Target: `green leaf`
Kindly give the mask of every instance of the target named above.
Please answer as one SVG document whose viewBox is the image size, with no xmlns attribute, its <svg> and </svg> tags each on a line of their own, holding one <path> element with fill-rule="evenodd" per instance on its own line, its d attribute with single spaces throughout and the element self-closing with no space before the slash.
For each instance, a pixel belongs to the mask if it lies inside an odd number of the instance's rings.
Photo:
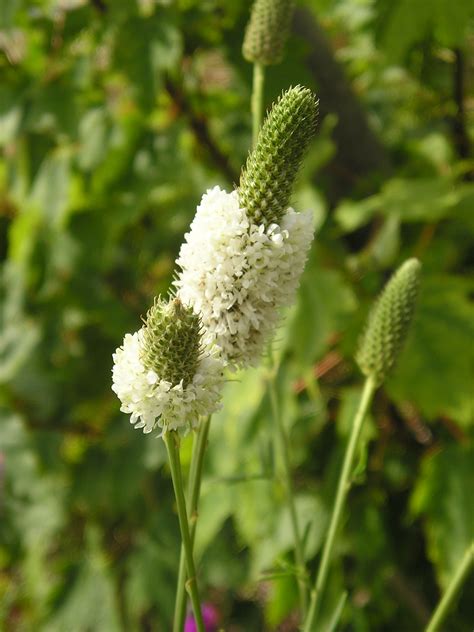
<svg viewBox="0 0 474 632">
<path fill-rule="evenodd" d="M 345 200 L 335 209 L 334 216 L 336 221 L 344 232 L 351 232 L 368 223 L 379 210 L 381 205 L 381 197 L 377 195 L 359 201 Z"/>
<path fill-rule="evenodd" d="M 434 33 L 440 43 L 446 46 L 452 47 L 462 45 L 467 31 L 468 25 L 474 14 L 474 9 L 470 0 L 457 0 L 454 3 L 449 0 L 437 0 L 434 4 Z"/>
<path fill-rule="evenodd" d="M 243 469 L 243 462 L 251 463 L 250 451 L 253 446 L 253 459 L 258 453 L 258 443 L 254 444 L 252 440 L 258 432 L 258 428 L 255 422 L 255 418 L 264 398 L 267 386 L 267 370 L 262 366 L 257 369 L 252 369 L 235 374 L 228 383 L 224 393 L 222 410 L 213 416 L 210 433 L 209 462 L 211 466 L 212 475 L 219 477 L 245 473 L 254 474 L 260 470 L 258 461 L 255 469 Z"/>
<path fill-rule="evenodd" d="M 348 594 L 347 592 L 343 592 L 334 610 L 334 612 L 326 629 L 325 632 L 335 632 L 338 628 L 339 623 L 347 598 Z"/>
<path fill-rule="evenodd" d="M 203 481 L 203 487 L 199 503 L 198 518 L 196 533 L 196 538 L 195 549 L 197 558 L 201 557 L 217 535 L 224 522 L 232 513 L 234 506 L 233 491 L 225 484 L 216 482 L 207 484 Z"/>
<path fill-rule="evenodd" d="M 0 29 L 8 29 L 13 26 L 13 22 L 14 16 L 19 7 L 21 3 L 21 0 L 4 0 L 0 5 Z"/>
<path fill-rule="evenodd" d="M 18 267 L 11 265 L 3 269 L 3 274 L 0 280 L 0 384 L 12 380 L 27 360 L 39 341 L 41 336 L 40 328 L 33 318 L 26 316 L 23 309 L 24 297 L 24 276 Z"/>
<path fill-rule="evenodd" d="M 465 194 L 468 187 L 458 188 L 451 177 L 438 177 L 434 178 L 404 179 L 400 178 L 390 180 L 383 186 L 381 197 L 381 210 L 386 216 L 398 215 L 402 221 L 437 221 L 451 214 L 453 210 Z"/>
<path fill-rule="evenodd" d="M 79 112 L 77 96 L 78 92 L 69 77 L 47 82 L 36 95 L 26 113 L 25 128 L 34 132 L 50 135 L 57 134 L 61 137 L 74 138 L 77 132 L 77 125 L 79 118 Z"/>
<path fill-rule="evenodd" d="M 254 573 L 260 573 L 269 569 L 281 555 L 294 550 L 294 540 L 292 524 L 289 509 L 284 498 L 280 499 L 281 505 L 277 508 L 277 512 L 272 515 L 273 530 L 260 544 L 255 554 L 254 563 Z M 295 497 L 295 504 L 299 528 L 301 536 L 306 535 L 305 542 L 305 556 L 307 560 L 313 558 L 320 548 L 325 532 L 328 519 L 328 514 L 322 501 L 316 495 L 300 494 Z"/>
<path fill-rule="evenodd" d="M 384 268 L 391 267 L 394 263 L 400 249 L 400 220 L 397 213 L 393 213 L 393 215 L 389 215 L 383 222 L 374 239 L 370 242 L 366 253 L 376 261 L 379 267 Z"/>
<path fill-rule="evenodd" d="M 449 445 L 436 454 L 428 454 L 423 461 L 420 475 L 411 500 L 411 510 L 415 516 L 421 516 L 427 539 L 429 556 L 435 566 L 436 572 L 440 586 L 445 589 L 466 549 L 474 541 L 474 505 L 472 501 L 472 491 L 474 487 L 474 454 L 471 446 Z"/>
<path fill-rule="evenodd" d="M 52 551 L 57 545 L 59 534 L 65 523 L 64 484 L 43 470 L 36 449 L 36 445 L 26 428 L 26 422 L 17 415 L 10 414 L 4 409 L 0 407 L 0 436 L 2 476 L 2 502 L 13 525 L 23 548 L 22 563 L 24 590 L 39 615 L 45 611 L 45 607 L 57 580 L 53 571 Z"/>
<path fill-rule="evenodd" d="M 78 158 L 79 166 L 86 171 L 91 170 L 103 161 L 108 149 L 108 139 L 109 129 L 107 111 L 103 108 L 94 108 L 86 113 L 81 119 L 79 127 L 79 138 L 80 148 L 78 154 Z"/>
<path fill-rule="evenodd" d="M 433 34 L 442 45 L 449 46 L 459 46 L 464 40 L 470 19 L 474 13 L 471 2 L 467 0 L 458 0 L 454 2 L 447 0 L 433 0 L 429 2 L 412 2 L 412 0 L 391 0 L 381 3 L 388 7 L 388 15 L 382 28 L 381 42 L 391 61 L 400 61 L 412 46 L 421 42 Z"/>
<path fill-rule="evenodd" d="M 279 504 L 276 499 L 275 488 L 273 481 L 250 481 L 237 485 L 234 491 L 234 517 L 236 529 L 240 539 L 246 545 L 251 547 L 254 552 L 258 554 L 264 546 L 273 530 Z M 261 569 L 257 563 L 253 569 L 256 577 Z"/>
<path fill-rule="evenodd" d="M 118 71 L 125 74 L 133 88 L 134 94 L 140 104 L 147 109 L 153 106 L 161 78 L 161 73 L 174 67 L 180 57 L 182 44 L 180 34 L 175 25 L 171 14 L 161 9 L 160 14 L 149 18 L 133 17 L 124 22 L 116 37 L 115 56 L 114 62 Z M 126 40 L 127 45 L 123 46 Z"/>
<path fill-rule="evenodd" d="M 290 575 L 272 579 L 269 588 L 269 596 L 265 603 L 265 617 L 270 629 L 278 629 L 278 627 L 289 614 L 296 604 L 298 596 L 297 586 L 294 580 Z"/>
<path fill-rule="evenodd" d="M 362 387 L 343 388 L 340 392 L 341 401 L 337 421 L 336 428 L 339 436 L 345 440 L 348 439 L 352 426 L 353 421 L 359 405 L 362 392 Z M 369 412 L 365 418 L 361 433 L 361 442 L 368 442 L 376 436 L 376 429 L 373 417 Z"/>
<path fill-rule="evenodd" d="M 0 147 L 4 146 L 15 138 L 20 125 L 22 114 L 22 106 L 17 94 L 12 90 L 5 86 L 0 87 Z"/>
<path fill-rule="evenodd" d="M 424 277 L 420 297 L 419 305 L 407 343 L 393 376 L 388 381 L 386 387 L 391 396 L 400 402 L 408 400 L 415 404 L 425 416 L 433 420 L 442 413 L 451 417 L 457 422 L 467 426 L 473 423 L 473 405 L 472 368 L 474 361 L 474 307 L 468 297 L 472 288 L 470 284 L 453 277 Z"/>
<path fill-rule="evenodd" d="M 61 150 L 48 155 L 43 161 L 33 184 L 30 199 L 30 204 L 37 207 L 48 221 L 56 225 L 60 224 L 63 222 L 71 200 L 70 191 L 71 181 L 70 152 L 66 150 Z"/>
<path fill-rule="evenodd" d="M 48 623 L 47 629 L 53 632 L 65 632 L 69 630 L 85 631 L 99 629 L 104 632 L 120 632 L 121 628 L 118 615 L 118 605 L 116 601 L 116 594 L 110 572 L 110 566 L 104 554 L 99 548 L 99 531 L 94 527 L 89 527 L 86 536 L 86 553 L 84 561 L 80 566 L 77 578 L 65 595 L 64 600 Z"/>
<path fill-rule="evenodd" d="M 175 592 L 175 577 L 179 554 L 177 546 L 168 541 L 168 520 L 161 515 L 159 520 L 153 522 L 159 532 L 159 541 L 146 533 L 139 533 L 134 549 L 127 562 L 127 570 L 126 593 L 129 611 L 138 621 L 143 612 L 152 607 L 157 607 L 161 621 L 166 618 L 169 625 L 172 618 Z M 173 517 L 173 529 L 177 529 Z"/>
<path fill-rule="evenodd" d="M 291 324 L 291 333 L 288 345 L 295 353 L 302 364 L 306 365 L 322 354 L 327 346 L 331 336 L 339 332 L 344 327 L 357 305 L 356 299 L 351 288 L 345 281 L 341 273 L 336 270 L 326 270 L 313 266 L 308 268 L 303 276 L 296 315 Z"/>
<path fill-rule="evenodd" d="M 293 196 L 294 200 L 294 207 L 303 211 L 309 209 L 313 212 L 315 233 L 317 234 L 326 219 L 327 213 L 327 206 L 324 198 L 316 188 L 312 186 L 306 185 L 307 186 L 297 188 Z"/>
</svg>

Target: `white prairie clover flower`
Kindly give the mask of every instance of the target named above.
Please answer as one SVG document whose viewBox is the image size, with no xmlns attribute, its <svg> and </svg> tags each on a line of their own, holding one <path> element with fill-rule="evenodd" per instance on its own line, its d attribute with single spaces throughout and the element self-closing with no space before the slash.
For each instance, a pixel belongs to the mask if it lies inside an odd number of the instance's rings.
<svg viewBox="0 0 474 632">
<path fill-rule="evenodd" d="M 288 206 L 291 190 L 303 157 L 316 129 L 317 102 L 310 90 L 296 87 L 283 94 L 266 119 L 254 150 L 249 156 L 241 177 L 239 190 L 228 193 L 215 186 L 204 195 L 181 249 L 177 263 L 181 270 L 175 282 L 178 297 L 201 315 L 207 341 L 216 343 L 222 350 L 225 360 L 237 368 L 256 364 L 277 323 L 281 309 L 293 302 L 313 236 L 312 213 L 298 213 Z"/>
<path fill-rule="evenodd" d="M 113 390 L 122 402 L 121 411 L 131 415 L 130 421 L 137 428 L 143 428 L 143 432 L 150 433 L 157 425 L 164 430 L 179 430 L 184 432 L 196 426 L 200 416 L 208 415 L 220 408 L 220 396 L 223 383 L 223 366 L 215 351 L 203 348 L 201 338 L 202 334 L 200 320 L 191 309 L 184 307 L 178 298 L 168 303 L 157 299 L 147 315 L 144 326 L 134 334 L 126 334 L 122 345 L 113 355 Z"/>
<path fill-rule="evenodd" d="M 238 192 L 228 193 L 215 186 L 204 195 L 181 249 L 177 264 L 182 269 L 176 282 L 177 294 L 185 304 L 191 305 L 195 311 L 201 314 L 205 340 L 209 343 L 216 342 L 229 362 L 237 366 L 257 365 L 264 347 L 275 327 L 279 317 L 279 311 L 293 302 L 313 236 L 312 213 L 297 213 L 288 207 L 279 224 L 254 224 L 249 220 L 245 209 L 240 208 Z"/>
</svg>

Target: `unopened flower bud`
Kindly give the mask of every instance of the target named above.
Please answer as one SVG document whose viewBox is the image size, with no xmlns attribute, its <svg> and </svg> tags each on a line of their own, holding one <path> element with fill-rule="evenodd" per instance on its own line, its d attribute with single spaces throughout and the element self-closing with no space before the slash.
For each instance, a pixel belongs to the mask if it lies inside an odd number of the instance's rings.
<svg viewBox="0 0 474 632">
<path fill-rule="evenodd" d="M 362 337 L 356 359 L 363 373 L 368 377 L 372 377 L 376 384 L 380 385 L 391 371 L 397 360 L 409 330 L 414 314 L 420 283 L 421 263 L 414 258 L 406 261 L 393 275 L 386 285 L 370 313 L 365 331 Z"/>
<path fill-rule="evenodd" d="M 289 32 L 294 5 L 294 0 L 255 0 L 251 10 L 251 15 L 245 33 L 242 51 L 245 59 L 250 62 L 266 65 L 276 64 L 280 62 L 283 56 L 284 48 Z"/>
</svg>

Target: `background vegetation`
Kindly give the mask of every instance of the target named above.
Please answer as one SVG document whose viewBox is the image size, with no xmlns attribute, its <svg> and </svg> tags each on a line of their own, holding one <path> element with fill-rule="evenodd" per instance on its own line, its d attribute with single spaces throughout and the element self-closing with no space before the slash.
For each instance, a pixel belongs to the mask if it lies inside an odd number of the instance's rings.
<svg viewBox="0 0 474 632">
<path fill-rule="evenodd" d="M 207 0 L 3 0 L 0 9 L 0 386 L 0 627 L 6 631 L 169 631 L 180 538 L 162 442 L 132 430 L 111 389 L 111 354 L 126 332 L 135 330 L 155 294 L 167 291 L 180 243 L 206 186 L 234 186 L 250 143 L 251 68 L 240 55 L 250 2 Z M 321 127 L 293 201 L 297 208 L 314 208 L 317 236 L 296 305 L 278 335 L 282 404 L 290 433 L 298 511 L 307 533 L 307 557 L 317 559 L 350 418 L 359 395 L 361 378 L 352 358 L 367 310 L 391 270 L 408 256 L 419 256 L 424 264 L 422 296 L 413 331 L 396 373 L 377 395 L 367 428 L 347 518 L 326 600 L 329 612 L 344 585 L 350 590 L 340 629 L 358 631 L 408 631 L 421 629 L 474 531 L 473 400 L 474 311 L 468 295 L 473 291 L 474 175 L 470 147 L 474 130 L 472 4 L 467 0 L 312 0 L 299 4 L 284 63 L 267 71 L 266 105 L 286 87 L 300 83 L 313 87 L 321 97 Z M 224 412 L 213 419 L 197 540 L 206 599 L 217 605 L 226 631 L 296 630 L 292 612 L 298 600 L 290 566 L 291 532 L 277 460 L 273 456 L 266 389 L 265 365 L 227 385 Z M 472 577 L 445 629 L 454 632 L 471 632 L 474 618 Z"/>
</svg>

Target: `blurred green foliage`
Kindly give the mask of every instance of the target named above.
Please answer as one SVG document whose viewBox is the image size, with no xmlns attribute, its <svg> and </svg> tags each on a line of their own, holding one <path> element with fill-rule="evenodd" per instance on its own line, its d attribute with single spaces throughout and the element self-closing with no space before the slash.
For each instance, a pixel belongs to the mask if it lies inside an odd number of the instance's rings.
<svg viewBox="0 0 474 632">
<path fill-rule="evenodd" d="M 213 184 L 235 185 L 250 142 L 251 68 L 240 55 L 250 3 L 188 0 L 3 0 L 0 9 L 0 446 L 0 627 L 5 630 L 58 632 L 170 630 L 180 537 L 162 442 L 132 430 L 110 388 L 111 355 L 126 331 L 134 331 L 155 294 L 167 292 L 180 243 L 204 190 Z M 323 537 L 350 417 L 358 399 L 361 378 L 352 359 L 367 311 L 389 272 L 409 255 L 421 257 L 424 267 L 420 309 L 397 371 L 377 396 L 361 449 L 344 532 L 326 596 L 328 622 L 345 586 L 350 593 L 342 609 L 341 630 L 420 630 L 472 535 L 474 326 L 472 260 L 474 204 L 473 163 L 470 151 L 474 129 L 469 56 L 474 50 L 470 1 L 323 0 L 300 7 L 310 28 L 322 26 L 331 43 L 331 54 L 345 74 L 328 77 L 311 62 L 311 51 L 323 46 L 320 35 L 310 42 L 294 28 L 283 64 L 267 71 L 266 104 L 291 84 L 301 82 L 324 94 L 345 80 L 366 121 L 385 166 L 353 177 L 347 173 L 344 150 L 361 162 L 373 149 L 362 142 L 351 147 L 337 131 L 351 112 L 337 107 L 325 117 L 294 197 L 294 206 L 314 209 L 318 235 L 302 283 L 298 304 L 288 314 L 274 344 L 281 361 L 279 384 L 285 421 L 290 432 L 297 508 L 306 536 L 306 554 L 313 568 Z M 297 628 L 291 614 L 297 601 L 291 558 L 291 530 L 272 442 L 265 366 L 238 376 L 226 386 L 224 411 L 214 418 L 208 450 L 197 543 L 206 598 L 218 605 L 225 629 L 253 631 Z M 447 631 L 470 632 L 474 616 L 472 577 L 447 624 Z M 183 444 L 184 462 L 189 463 L 191 442 Z"/>
</svg>

